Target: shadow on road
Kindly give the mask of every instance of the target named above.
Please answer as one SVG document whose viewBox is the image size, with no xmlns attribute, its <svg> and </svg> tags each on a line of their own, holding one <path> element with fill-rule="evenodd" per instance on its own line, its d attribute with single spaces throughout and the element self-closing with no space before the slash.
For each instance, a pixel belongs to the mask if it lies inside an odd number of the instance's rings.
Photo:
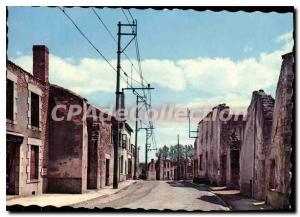
<svg viewBox="0 0 300 217">
<path fill-rule="evenodd" d="M 173 187 L 194 187 L 192 185 L 182 181 L 169 181 L 166 183 Z"/>
<path fill-rule="evenodd" d="M 221 206 L 225 205 L 219 200 L 219 198 L 213 195 L 211 196 L 206 195 L 202 196 L 199 198 L 198 199 L 206 202 L 213 203 L 219 205 L 223 205 Z"/>
<path fill-rule="evenodd" d="M 169 181 L 165 183 L 169 184 L 172 187 L 178 187 L 189 188 L 193 188 L 200 191 L 205 190 L 205 189 L 204 185 L 203 188 L 199 186 L 196 186 L 186 181 Z"/>
</svg>

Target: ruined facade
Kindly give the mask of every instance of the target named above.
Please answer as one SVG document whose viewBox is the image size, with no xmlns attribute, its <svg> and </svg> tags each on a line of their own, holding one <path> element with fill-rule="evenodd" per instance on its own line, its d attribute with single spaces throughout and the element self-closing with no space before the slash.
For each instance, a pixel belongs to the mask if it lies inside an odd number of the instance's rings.
<svg viewBox="0 0 300 217">
<path fill-rule="evenodd" d="M 49 95 L 49 111 L 53 111 L 47 115 L 49 115 L 49 146 L 48 153 L 49 157 L 48 162 L 48 172 L 47 176 L 48 182 L 48 192 L 61 193 L 84 193 L 87 189 L 88 143 L 88 138 L 86 116 L 87 103 L 85 99 L 70 91 L 61 87 L 55 85 L 51 85 Z M 56 113 L 58 119 L 54 119 L 52 115 Z M 72 111 L 75 115 L 70 115 Z"/>
<path fill-rule="evenodd" d="M 98 189 L 112 184 L 113 180 L 113 152 L 112 127 L 112 123 L 114 120 L 114 118 L 109 116 L 103 112 L 99 109 L 91 105 L 88 105 L 89 108 L 87 114 L 88 147 L 88 151 L 87 184 L 87 189 Z"/>
<path fill-rule="evenodd" d="M 175 180 L 176 178 L 176 170 L 177 166 L 176 162 L 174 162 L 168 159 L 165 159 L 161 154 L 155 162 L 153 158 L 151 161 L 148 165 L 147 178 L 149 180 Z"/>
<path fill-rule="evenodd" d="M 283 61 L 282 63 L 281 70 L 277 86 L 273 118 L 273 122 L 271 136 L 271 145 L 268 150 L 268 165 L 266 171 L 268 178 L 266 182 L 267 190 L 267 203 L 272 205 L 274 208 L 283 209 L 290 209 L 289 198 L 291 190 L 290 183 L 292 174 L 291 173 L 291 164 L 290 160 L 292 148 L 292 134 L 293 112 L 293 99 L 292 101 L 293 93 L 294 67 L 294 58 L 292 53 L 289 53 L 282 56 Z"/>
<path fill-rule="evenodd" d="M 6 188 L 7 194 L 18 195 L 29 195 L 40 194 L 44 192 L 55 193 L 83 193 L 88 189 L 98 189 L 113 183 L 113 166 L 114 160 L 113 139 L 116 133 L 112 130 L 116 123 L 115 117 L 109 117 L 99 109 L 91 105 L 81 96 L 65 88 L 49 83 L 48 79 L 49 69 L 49 52 L 47 47 L 43 45 L 33 46 L 33 75 L 27 72 L 10 61 L 7 61 L 7 81 L 6 139 Z M 126 122 L 121 132 L 126 135 L 127 140 L 120 147 L 120 157 L 124 156 L 122 163 L 123 175 L 119 180 L 125 180 L 132 177 L 134 171 L 133 167 L 135 159 L 135 148 L 130 142 L 132 130 Z M 104 121 L 94 120 L 88 109 L 92 107 L 99 118 L 103 113 Z"/>
<path fill-rule="evenodd" d="M 157 165 L 154 160 L 155 159 L 151 159 L 151 161 L 152 162 L 148 163 L 147 176 L 147 180 L 157 180 Z"/>
<path fill-rule="evenodd" d="M 45 151 L 48 142 L 47 137 L 47 126 L 48 92 L 49 85 L 48 80 L 48 48 L 44 46 L 33 46 L 33 75 L 27 72 L 18 66 L 7 60 L 6 89 L 6 193 L 16 195 L 30 195 L 39 194 L 43 193 L 44 175 L 46 171 L 44 163 Z"/>
<path fill-rule="evenodd" d="M 234 187 L 238 186 L 239 174 L 239 161 L 235 161 L 239 158 L 239 144 L 241 143 L 243 132 L 243 116 L 237 115 L 237 116 L 229 114 L 229 107 L 224 104 L 220 104 L 212 109 L 212 111 L 208 113 L 206 117 L 199 122 L 198 127 L 198 134 L 194 144 L 194 177 L 201 178 L 206 178 L 213 185 Z"/>
<path fill-rule="evenodd" d="M 271 96 L 266 94 L 263 90 L 253 91 L 252 99 L 247 111 L 247 120 L 245 128 L 244 136 L 244 140 L 241 147 L 241 153 L 240 157 L 241 161 L 240 170 L 241 175 L 240 179 L 241 187 L 241 193 L 250 197 L 260 200 L 264 200 L 266 195 L 266 168 L 269 163 L 267 160 L 267 151 L 271 144 L 271 137 L 272 121 L 274 106 L 274 100 Z"/>
<path fill-rule="evenodd" d="M 157 171 L 159 175 L 158 179 L 161 180 L 172 180 L 176 179 L 176 171 L 175 171 L 177 167 L 176 168 L 176 163 L 168 159 L 165 159 L 161 158 L 158 162 L 158 167 L 156 167 L 160 170 L 157 170 Z"/>
<path fill-rule="evenodd" d="M 119 181 L 124 181 L 130 178 L 132 178 L 134 169 L 134 160 L 135 160 L 131 150 L 132 146 L 131 142 L 131 138 L 133 131 L 133 130 L 127 122 L 121 124 L 121 135 L 119 151 Z"/>
</svg>

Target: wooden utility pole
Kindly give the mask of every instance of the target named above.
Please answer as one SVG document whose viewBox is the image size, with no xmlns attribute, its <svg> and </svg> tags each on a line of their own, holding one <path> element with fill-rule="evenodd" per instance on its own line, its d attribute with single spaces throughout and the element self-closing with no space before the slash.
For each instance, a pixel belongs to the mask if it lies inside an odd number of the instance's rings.
<svg viewBox="0 0 300 217">
<path fill-rule="evenodd" d="M 180 174 L 179 170 L 180 172 L 180 170 L 179 166 L 180 168 L 179 160 L 179 148 L 180 150 L 179 141 L 179 135 L 177 135 L 177 141 L 178 139 L 177 148 L 177 180 L 181 179 L 180 178 L 179 172 Z"/>
<path fill-rule="evenodd" d="M 118 41 L 117 60 L 117 70 L 116 89 L 116 121 L 117 125 L 115 130 L 116 134 L 115 139 L 116 137 L 116 141 L 114 141 L 114 163 L 113 184 L 113 188 L 117 189 L 118 187 L 118 160 L 118 152 L 120 139 L 119 130 L 119 119 L 118 115 L 120 103 L 120 73 L 121 65 L 120 67 L 121 55 L 121 24 L 119 21 L 118 26 Z"/>
<path fill-rule="evenodd" d="M 137 158 L 138 152 L 137 148 L 138 149 L 137 145 L 138 139 L 138 116 L 139 118 L 138 111 L 138 101 L 139 103 L 138 98 L 139 100 L 138 96 L 139 97 L 137 94 L 136 99 L 136 111 L 135 116 L 136 120 L 135 121 L 135 154 L 134 169 L 134 174 L 133 179 L 136 180 L 137 178 Z"/>
<path fill-rule="evenodd" d="M 120 92 L 120 80 L 121 60 L 121 55 L 135 37 L 136 35 L 136 25 L 135 23 L 131 24 L 122 24 L 119 21 L 118 26 L 118 37 L 117 58 L 117 68 L 116 89 L 116 109 L 115 107 L 116 113 L 116 124 L 114 132 L 116 133 L 114 141 L 114 159 L 113 180 L 113 188 L 117 189 L 118 187 L 118 181 L 119 159 L 120 129 L 119 113 L 120 105 L 120 94 L 122 94 L 122 92 Z M 133 36 L 132 40 L 122 49 L 121 46 L 121 36 L 124 35 Z M 130 33 L 122 33 L 122 29 L 120 28 L 123 26 L 128 26 L 132 28 L 134 30 L 133 28 L 135 27 L 135 31 L 133 31 Z"/>
<path fill-rule="evenodd" d="M 185 145 L 185 159 L 186 157 L 185 162 L 185 179 L 187 179 L 187 171 L 188 157 L 188 147 L 189 146 Z"/>
<path fill-rule="evenodd" d="M 137 166 L 138 146 L 138 133 L 139 129 L 138 125 L 139 113 L 139 103 L 144 103 L 147 107 L 147 103 L 146 98 L 138 94 L 137 90 L 153 90 L 156 88 L 151 87 L 149 83 L 147 86 L 148 87 L 141 87 L 137 88 L 135 87 L 131 87 L 123 88 L 122 91 L 123 92 L 126 90 L 131 90 L 134 92 L 132 93 L 136 95 L 136 104 L 135 121 L 135 151 L 134 156 L 135 154 L 134 169 L 134 174 L 133 179 L 137 179 Z"/>
</svg>

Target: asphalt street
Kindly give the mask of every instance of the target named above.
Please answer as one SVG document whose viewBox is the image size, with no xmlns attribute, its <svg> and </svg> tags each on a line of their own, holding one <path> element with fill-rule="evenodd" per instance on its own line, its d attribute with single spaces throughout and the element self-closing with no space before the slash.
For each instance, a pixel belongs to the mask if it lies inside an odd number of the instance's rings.
<svg viewBox="0 0 300 217">
<path fill-rule="evenodd" d="M 180 181 L 139 181 L 134 184 L 110 196 L 97 198 L 74 205 L 74 207 L 96 208 L 103 208 L 108 207 L 117 209 L 122 208 L 129 208 L 134 209 L 138 208 L 162 210 L 166 209 L 175 210 L 185 210 L 189 211 L 198 210 L 206 211 L 215 210 L 229 210 L 225 203 L 217 196 L 209 191 L 204 187 L 194 187 L 191 183 Z"/>
</svg>

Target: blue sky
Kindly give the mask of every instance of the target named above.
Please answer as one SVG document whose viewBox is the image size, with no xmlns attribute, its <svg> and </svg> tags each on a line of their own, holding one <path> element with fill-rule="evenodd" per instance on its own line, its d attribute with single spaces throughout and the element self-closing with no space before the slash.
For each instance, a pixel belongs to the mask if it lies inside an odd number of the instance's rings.
<svg viewBox="0 0 300 217">
<path fill-rule="evenodd" d="M 173 10 L 156 11 L 151 9 L 145 10 L 132 9 L 131 13 L 138 21 L 138 36 L 144 76 L 156 89 L 153 91 L 152 100 L 154 106 L 169 103 L 173 103 L 188 107 L 206 104 L 211 105 L 221 102 L 225 102 L 230 106 L 239 106 L 246 107 L 250 102 L 252 91 L 256 89 L 263 89 L 274 96 L 281 63 L 280 55 L 291 51 L 293 44 L 292 36 L 293 26 L 293 14 L 266 13 L 224 12 L 204 12 Z M 114 102 L 114 94 L 115 72 L 105 65 L 99 56 L 82 37 L 70 22 L 58 8 L 9 7 L 8 24 L 8 57 L 31 72 L 32 44 L 44 44 L 48 46 L 51 54 L 50 61 L 50 81 L 74 90 L 84 96 L 91 102 L 100 106 L 106 106 Z M 106 57 L 115 65 L 116 53 L 116 45 L 104 28 L 90 9 L 75 8 L 65 10 Z M 156 139 L 159 146 L 166 144 L 170 145 L 176 143 L 176 134 L 180 133 L 183 144 L 192 144 L 193 140 L 187 137 L 187 124 L 161 123 L 156 123 Z M 106 9 L 96 9 L 112 33 L 116 36 L 118 21 L 127 22 L 121 9 Z M 135 59 L 135 51 L 134 46 L 130 46 L 126 52 L 131 58 Z M 128 105 L 132 105 L 134 98 L 128 93 L 126 99 Z M 139 135 L 140 146 L 144 146 L 144 135 Z M 131 68 L 123 61 L 124 68 L 128 72 Z M 141 151 L 141 161 L 144 155 Z M 155 155 L 151 152 L 150 157 Z"/>
</svg>

